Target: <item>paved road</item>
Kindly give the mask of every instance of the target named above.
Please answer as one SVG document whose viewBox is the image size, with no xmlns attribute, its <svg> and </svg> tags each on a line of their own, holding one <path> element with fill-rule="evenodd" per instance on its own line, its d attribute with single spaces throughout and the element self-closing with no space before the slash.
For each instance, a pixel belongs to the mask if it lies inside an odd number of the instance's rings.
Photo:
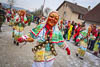
<svg viewBox="0 0 100 67">
<path fill-rule="evenodd" d="M 31 48 L 33 48 L 35 43 L 27 43 L 27 45 L 26 45 L 21 48 L 13 44 L 11 37 L 11 27 L 7 26 L 9 25 L 4 24 L 2 28 L 3 32 L 1 33 L 0 34 L 0 67 L 31 67 L 32 63 L 34 62 L 33 59 L 33 55 L 34 55 L 31 50 Z M 93 55 L 87 52 L 86 53 L 85 58 L 84 56 L 84 60 L 80 60 L 79 58 L 75 56 L 75 53 L 77 49 L 77 47 L 72 44 L 74 43 L 67 42 L 68 46 L 69 46 L 71 51 L 71 55 L 69 57 L 66 52 L 66 51 L 63 50 L 56 46 L 58 48 L 56 48 L 58 55 L 56 58 L 55 63 L 54 61 L 53 67 L 100 67 L 100 58 L 96 57 Z M 29 30 L 35 26 L 37 25 L 33 24 L 30 26 L 25 28 L 25 34 L 28 33 Z"/>
</svg>

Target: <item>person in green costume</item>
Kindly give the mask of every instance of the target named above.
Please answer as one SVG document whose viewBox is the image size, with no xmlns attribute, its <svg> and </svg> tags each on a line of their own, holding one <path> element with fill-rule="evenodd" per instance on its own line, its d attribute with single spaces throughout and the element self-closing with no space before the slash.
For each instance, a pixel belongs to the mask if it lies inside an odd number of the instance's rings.
<svg viewBox="0 0 100 67">
<path fill-rule="evenodd" d="M 52 67 L 52 65 L 54 61 L 55 57 L 57 54 L 56 50 L 54 49 L 56 48 L 55 45 L 57 45 L 63 49 L 66 50 L 68 55 L 70 55 L 70 51 L 64 39 L 62 34 L 59 30 L 56 24 L 58 23 L 59 17 L 58 13 L 55 11 L 54 11 L 50 13 L 46 22 L 46 23 L 38 25 L 37 27 L 32 29 L 29 34 L 25 35 L 21 36 L 23 37 L 18 38 L 18 42 L 20 43 L 25 42 L 33 42 L 35 38 L 36 40 L 37 38 L 37 43 L 35 44 L 37 44 L 33 49 L 32 47 L 32 51 L 34 54 L 34 64 L 33 62 L 32 67 Z"/>
<path fill-rule="evenodd" d="M 87 49 L 87 41 L 88 33 L 86 29 L 85 30 L 85 25 L 80 26 L 82 27 L 81 30 L 81 31 L 76 41 L 77 43 L 78 41 L 79 47 L 77 50 L 76 55 L 77 56 L 82 60 L 84 59 L 84 56 Z"/>
<path fill-rule="evenodd" d="M 2 32 L 1 28 L 3 23 L 4 23 L 5 19 L 5 14 L 6 14 L 4 10 L 2 8 L 2 4 L 0 2 L 0 32 Z"/>
</svg>

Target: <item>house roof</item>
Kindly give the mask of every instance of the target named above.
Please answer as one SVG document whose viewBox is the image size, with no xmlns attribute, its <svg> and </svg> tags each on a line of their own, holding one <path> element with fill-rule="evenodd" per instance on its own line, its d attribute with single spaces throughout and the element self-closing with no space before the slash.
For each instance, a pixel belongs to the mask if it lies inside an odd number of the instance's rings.
<svg viewBox="0 0 100 67">
<path fill-rule="evenodd" d="M 88 21 L 99 22 L 100 22 L 100 3 L 96 6 L 85 15 L 84 16 L 83 18 Z"/>
<path fill-rule="evenodd" d="M 88 9 L 84 7 L 78 5 L 67 1 L 64 1 L 56 10 L 58 11 L 61 7 L 61 5 L 62 7 L 65 2 L 69 7 L 70 7 L 73 12 L 81 14 L 86 14 L 88 11 Z"/>
</svg>

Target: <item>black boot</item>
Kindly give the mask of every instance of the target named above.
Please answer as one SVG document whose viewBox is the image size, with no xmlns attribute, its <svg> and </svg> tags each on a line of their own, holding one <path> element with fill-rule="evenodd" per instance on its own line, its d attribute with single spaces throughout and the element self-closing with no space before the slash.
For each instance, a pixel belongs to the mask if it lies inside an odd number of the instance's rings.
<svg viewBox="0 0 100 67">
<path fill-rule="evenodd" d="M 75 46 L 78 46 L 78 42 L 75 42 Z"/>
<path fill-rule="evenodd" d="M 77 58 L 78 57 L 78 53 L 76 53 Z"/>
<path fill-rule="evenodd" d="M 84 59 L 82 57 L 78 57 L 82 60 Z"/>
<path fill-rule="evenodd" d="M 19 43 L 17 41 L 16 45 L 19 46 Z"/>
<path fill-rule="evenodd" d="M 16 41 L 14 39 L 13 43 L 16 44 Z"/>
</svg>

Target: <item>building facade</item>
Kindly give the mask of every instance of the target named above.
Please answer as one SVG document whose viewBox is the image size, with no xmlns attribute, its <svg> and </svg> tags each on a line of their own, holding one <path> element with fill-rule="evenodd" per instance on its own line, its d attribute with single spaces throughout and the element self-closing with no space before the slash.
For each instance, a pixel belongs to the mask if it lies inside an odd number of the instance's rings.
<svg viewBox="0 0 100 67">
<path fill-rule="evenodd" d="M 87 26 L 89 26 L 89 24 L 96 24 L 97 27 L 100 26 L 100 3 L 96 6 L 86 14 L 85 14 L 83 18 L 84 18 L 85 21 Z"/>
<path fill-rule="evenodd" d="M 77 23 L 79 23 L 84 22 L 83 18 L 84 14 L 86 14 L 88 11 L 88 9 L 80 6 L 76 4 L 71 3 L 67 1 L 64 1 L 57 9 L 57 10 L 59 14 L 61 19 L 67 20 L 74 21 Z"/>
</svg>

